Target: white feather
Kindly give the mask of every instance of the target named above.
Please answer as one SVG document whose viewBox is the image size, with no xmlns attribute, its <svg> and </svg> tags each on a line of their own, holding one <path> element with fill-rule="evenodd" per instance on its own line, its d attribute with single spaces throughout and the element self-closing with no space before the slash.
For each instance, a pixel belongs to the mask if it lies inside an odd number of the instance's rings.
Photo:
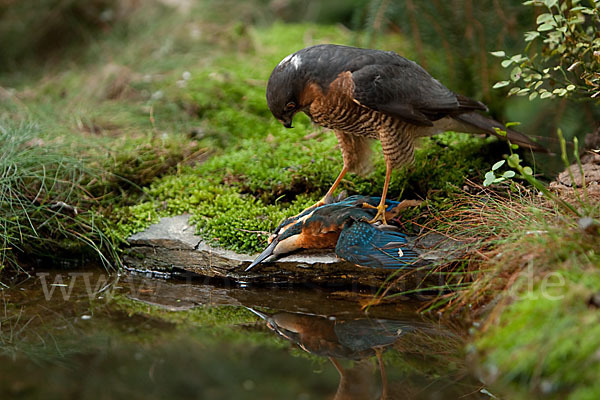
<svg viewBox="0 0 600 400">
<path fill-rule="evenodd" d="M 291 64 L 296 70 L 301 66 L 302 62 L 301 58 L 299 55 L 295 54 L 291 54 L 287 56 L 279 63 L 278 67 L 279 66 L 284 66 L 287 64 Z"/>
</svg>

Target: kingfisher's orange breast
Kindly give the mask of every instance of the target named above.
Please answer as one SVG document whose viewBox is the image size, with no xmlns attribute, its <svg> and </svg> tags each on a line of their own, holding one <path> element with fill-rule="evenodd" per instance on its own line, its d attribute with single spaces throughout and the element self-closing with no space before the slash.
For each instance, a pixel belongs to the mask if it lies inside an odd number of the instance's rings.
<svg viewBox="0 0 600 400">
<path fill-rule="evenodd" d="M 315 223 L 314 225 L 304 226 L 297 243 L 300 248 L 311 249 L 334 248 L 336 245 L 341 232 L 339 228 L 335 226 L 328 227 L 324 227 Z"/>
</svg>

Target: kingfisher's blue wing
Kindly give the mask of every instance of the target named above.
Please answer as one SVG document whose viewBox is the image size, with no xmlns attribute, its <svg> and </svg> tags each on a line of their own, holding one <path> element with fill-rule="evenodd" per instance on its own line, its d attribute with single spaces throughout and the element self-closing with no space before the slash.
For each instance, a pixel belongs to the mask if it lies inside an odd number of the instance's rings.
<svg viewBox="0 0 600 400">
<path fill-rule="evenodd" d="M 378 197 L 372 196 L 352 195 L 341 201 L 333 204 L 346 206 L 353 207 L 360 207 L 364 202 L 373 206 L 377 206 L 382 198 Z M 387 199 L 386 200 L 386 204 L 387 208 L 386 211 L 390 211 L 395 207 L 400 204 L 399 202 Z"/>
<path fill-rule="evenodd" d="M 335 251 L 338 256 L 346 260 L 359 265 L 367 267 L 397 269 L 410 266 L 416 260 L 418 255 L 414 250 L 410 248 L 407 242 L 406 236 L 393 227 L 387 226 L 378 226 L 362 221 L 355 221 L 353 224 L 342 231 L 338 240 Z"/>
</svg>

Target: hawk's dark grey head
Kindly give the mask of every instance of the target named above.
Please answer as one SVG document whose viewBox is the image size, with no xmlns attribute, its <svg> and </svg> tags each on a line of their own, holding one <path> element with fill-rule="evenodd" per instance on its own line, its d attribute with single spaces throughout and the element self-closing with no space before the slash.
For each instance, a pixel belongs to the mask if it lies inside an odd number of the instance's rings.
<svg viewBox="0 0 600 400">
<path fill-rule="evenodd" d="M 303 65 L 303 59 L 301 54 L 297 53 L 293 53 L 282 60 L 274 69 L 268 81 L 266 94 L 268 106 L 274 116 L 287 128 L 291 128 L 293 116 L 300 110 L 300 95 L 303 89 L 306 80 Z"/>
</svg>

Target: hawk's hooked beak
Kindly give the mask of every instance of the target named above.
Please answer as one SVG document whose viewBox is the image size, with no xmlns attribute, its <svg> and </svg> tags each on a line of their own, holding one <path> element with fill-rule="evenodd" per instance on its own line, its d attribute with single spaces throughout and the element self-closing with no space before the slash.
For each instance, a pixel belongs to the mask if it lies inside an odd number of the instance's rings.
<svg viewBox="0 0 600 400">
<path fill-rule="evenodd" d="M 245 269 L 246 273 L 248 271 L 266 259 L 273 254 L 275 248 L 279 242 L 276 238 L 275 238 L 263 252 Z"/>
<path fill-rule="evenodd" d="M 286 128 L 292 128 L 292 123 L 294 115 L 295 114 L 286 114 L 280 119 L 279 120 L 283 125 Z"/>
</svg>

